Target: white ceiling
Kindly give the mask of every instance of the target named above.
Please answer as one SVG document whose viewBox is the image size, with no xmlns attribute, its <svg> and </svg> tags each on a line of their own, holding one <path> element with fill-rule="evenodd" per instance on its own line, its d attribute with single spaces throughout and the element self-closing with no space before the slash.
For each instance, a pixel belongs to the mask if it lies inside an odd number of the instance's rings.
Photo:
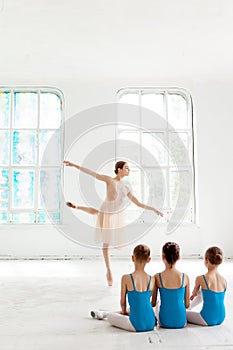
<svg viewBox="0 0 233 350">
<path fill-rule="evenodd" d="M 0 0 L 0 28 L 1 40 L 0 73 L 4 78 L 8 75 L 58 76 L 62 79 L 81 78 L 101 78 L 106 79 L 121 76 L 155 77 L 169 76 L 198 77 L 204 79 L 214 79 L 233 80 L 233 23 L 232 19 L 233 7 L 233 0 L 84 0 Z"/>
</svg>

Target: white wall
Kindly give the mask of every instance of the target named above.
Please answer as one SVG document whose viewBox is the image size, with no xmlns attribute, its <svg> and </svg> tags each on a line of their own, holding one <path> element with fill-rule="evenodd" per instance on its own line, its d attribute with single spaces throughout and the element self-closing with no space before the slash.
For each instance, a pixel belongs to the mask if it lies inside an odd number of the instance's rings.
<svg viewBox="0 0 233 350">
<path fill-rule="evenodd" d="M 232 97 L 233 85 L 233 56 L 232 41 L 233 25 L 231 19 L 233 4 L 231 0 L 219 1 L 180 0 L 114 1 L 103 0 L 99 2 L 93 0 L 81 1 L 55 1 L 51 0 L 36 2 L 28 0 L 9 0 L 4 2 L 0 17 L 1 43 L 0 68 L 0 82 L 1 86 L 12 85 L 41 85 L 56 86 L 65 93 L 66 119 L 87 108 L 102 104 L 115 102 L 115 94 L 118 89 L 125 86 L 171 86 L 184 87 L 190 91 L 194 101 L 196 130 L 199 225 L 195 227 L 182 226 L 171 236 L 165 235 L 165 228 L 160 226 L 144 237 L 143 241 L 151 246 L 154 254 L 158 254 L 162 243 L 171 239 L 181 243 L 183 255 L 201 254 L 208 245 L 217 244 L 223 247 L 226 257 L 233 257 L 232 233 L 233 221 L 232 209 L 233 195 L 232 185 L 233 165 L 232 157 L 233 139 L 231 134 L 233 125 L 233 101 Z M 19 257 L 95 255 L 100 251 L 79 246 L 66 238 L 52 227 L 16 226 L 2 226 L 0 228 L 0 256 Z M 132 245 L 120 251 L 112 251 L 117 255 L 127 255 L 131 251 Z"/>
</svg>

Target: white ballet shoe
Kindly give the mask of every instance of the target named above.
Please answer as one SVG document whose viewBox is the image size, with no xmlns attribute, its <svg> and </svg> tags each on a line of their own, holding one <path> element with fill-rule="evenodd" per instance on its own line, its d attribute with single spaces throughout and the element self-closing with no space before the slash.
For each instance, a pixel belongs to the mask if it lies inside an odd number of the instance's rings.
<svg viewBox="0 0 233 350">
<path fill-rule="evenodd" d="M 92 310 L 90 313 L 93 319 L 94 318 L 95 318 L 99 320 L 104 320 L 102 319 L 107 318 L 108 312 L 103 310 L 99 310 L 95 311 Z"/>
</svg>

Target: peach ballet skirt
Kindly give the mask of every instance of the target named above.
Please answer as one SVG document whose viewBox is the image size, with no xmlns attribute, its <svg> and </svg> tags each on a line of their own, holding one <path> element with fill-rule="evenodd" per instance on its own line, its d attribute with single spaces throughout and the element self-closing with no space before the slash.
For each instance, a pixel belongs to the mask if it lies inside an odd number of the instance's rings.
<svg viewBox="0 0 233 350">
<path fill-rule="evenodd" d="M 124 219 L 124 211 L 128 203 L 127 199 L 127 195 L 129 191 L 128 187 L 120 181 L 116 184 L 116 192 L 117 194 L 115 199 L 111 201 L 106 199 L 101 206 L 97 215 L 96 226 L 96 242 L 100 243 L 101 242 L 107 244 L 112 247 L 116 248 L 122 246 L 124 243 L 123 230 L 124 224 L 125 226 Z"/>
</svg>

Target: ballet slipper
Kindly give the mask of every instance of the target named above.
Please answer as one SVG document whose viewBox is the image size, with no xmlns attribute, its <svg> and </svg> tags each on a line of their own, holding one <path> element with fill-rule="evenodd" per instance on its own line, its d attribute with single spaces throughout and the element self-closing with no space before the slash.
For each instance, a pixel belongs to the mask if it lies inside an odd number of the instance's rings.
<svg viewBox="0 0 233 350">
<path fill-rule="evenodd" d="M 94 318 L 100 320 L 106 319 L 109 313 L 109 311 L 105 310 L 100 310 L 102 309 L 95 311 L 91 311 L 90 313 L 93 319 Z"/>
<path fill-rule="evenodd" d="M 113 279 L 112 274 L 110 269 L 108 269 L 106 275 L 107 280 L 108 284 L 108 286 L 112 286 L 113 282 Z"/>
<path fill-rule="evenodd" d="M 69 202 L 66 202 L 66 205 L 71 208 L 75 209 L 76 207 L 73 203 Z"/>
</svg>

